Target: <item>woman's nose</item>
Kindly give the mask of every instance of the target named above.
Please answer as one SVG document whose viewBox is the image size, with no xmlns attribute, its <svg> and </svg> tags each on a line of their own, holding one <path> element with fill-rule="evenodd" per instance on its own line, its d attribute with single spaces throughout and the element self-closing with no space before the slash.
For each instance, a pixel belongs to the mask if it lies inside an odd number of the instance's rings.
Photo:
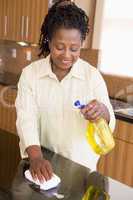
<svg viewBox="0 0 133 200">
<path fill-rule="evenodd" d="M 69 50 L 65 50 L 64 53 L 64 57 L 66 58 L 70 58 L 71 55 Z"/>
</svg>

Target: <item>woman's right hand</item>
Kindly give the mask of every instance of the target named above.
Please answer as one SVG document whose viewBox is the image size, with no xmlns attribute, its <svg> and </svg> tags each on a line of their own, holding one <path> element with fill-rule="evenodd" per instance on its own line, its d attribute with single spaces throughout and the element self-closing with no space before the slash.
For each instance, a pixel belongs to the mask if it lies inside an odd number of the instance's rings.
<svg viewBox="0 0 133 200">
<path fill-rule="evenodd" d="M 48 180 L 52 177 L 53 172 L 52 167 L 49 161 L 44 159 L 43 157 L 36 157 L 38 158 L 30 159 L 30 171 L 33 178 L 35 181 L 38 178 L 39 181 L 42 182 L 45 180 L 47 181 Z"/>
<path fill-rule="evenodd" d="M 44 159 L 42 154 L 40 146 L 36 145 L 32 145 L 30 146 L 26 149 L 26 153 L 27 152 L 29 158 L 30 164 L 30 169 L 29 169 L 34 180 L 38 179 L 41 183 L 42 182 L 45 180 L 47 181 L 48 180 L 52 177 L 53 172 L 51 164 L 48 160 Z"/>
</svg>

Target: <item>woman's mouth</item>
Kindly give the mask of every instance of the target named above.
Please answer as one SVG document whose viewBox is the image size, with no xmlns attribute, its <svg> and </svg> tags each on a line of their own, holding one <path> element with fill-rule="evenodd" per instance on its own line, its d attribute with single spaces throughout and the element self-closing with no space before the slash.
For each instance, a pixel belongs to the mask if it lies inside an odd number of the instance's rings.
<svg viewBox="0 0 133 200">
<path fill-rule="evenodd" d="M 64 64 L 68 64 L 67 65 L 72 63 L 72 61 L 70 60 L 62 60 L 63 65 Z"/>
</svg>

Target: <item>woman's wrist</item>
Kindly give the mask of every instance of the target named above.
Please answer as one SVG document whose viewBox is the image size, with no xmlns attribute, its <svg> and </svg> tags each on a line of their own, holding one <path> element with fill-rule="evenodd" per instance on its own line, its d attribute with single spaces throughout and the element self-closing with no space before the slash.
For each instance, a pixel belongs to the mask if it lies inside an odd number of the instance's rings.
<svg viewBox="0 0 133 200">
<path fill-rule="evenodd" d="M 39 159 L 43 158 L 43 153 L 42 155 L 41 147 L 37 145 L 32 145 L 28 147 L 27 146 L 26 151 L 30 160 L 35 160 L 33 159 L 41 158 Z"/>
<path fill-rule="evenodd" d="M 110 121 L 110 114 L 107 107 L 102 103 L 101 102 L 101 106 L 103 107 L 103 117 L 107 122 L 108 124 Z"/>
</svg>

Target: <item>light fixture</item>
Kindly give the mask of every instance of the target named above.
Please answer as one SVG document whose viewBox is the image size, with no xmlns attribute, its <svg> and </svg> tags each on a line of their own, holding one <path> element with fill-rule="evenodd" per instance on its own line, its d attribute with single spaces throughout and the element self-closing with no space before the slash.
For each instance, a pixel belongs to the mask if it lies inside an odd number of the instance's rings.
<svg viewBox="0 0 133 200">
<path fill-rule="evenodd" d="M 25 42 L 21 41 L 16 43 L 19 44 L 21 46 L 29 46 L 29 44 Z"/>
</svg>

